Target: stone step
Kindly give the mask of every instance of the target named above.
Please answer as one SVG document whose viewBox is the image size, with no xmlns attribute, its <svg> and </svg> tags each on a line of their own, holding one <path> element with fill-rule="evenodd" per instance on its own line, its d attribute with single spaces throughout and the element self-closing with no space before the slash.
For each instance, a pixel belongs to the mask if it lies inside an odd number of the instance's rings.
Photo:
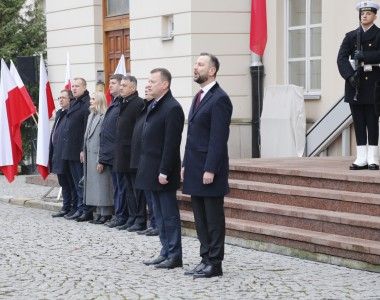
<svg viewBox="0 0 380 300">
<path fill-rule="evenodd" d="M 287 205 L 307 207 L 311 208 L 362 214 L 376 216 L 380 216 L 380 194 L 354 192 L 302 186 L 295 186 L 262 182 L 254 182 L 245 180 L 229 179 L 230 189 L 229 197 L 263 202 L 267 202 Z"/>
<path fill-rule="evenodd" d="M 380 242 L 363 239 L 332 234 L 290 227 L 245 220 L 226 217 L 226 234 L 230 236 L 259 241 L 307 251 L 314 253 L 319 253 L 356 260 L 365 262 L 376 265 L 380 265 Z M 194 228 L 194 218 L 192 213 L 181 209 L 181 219 L 186 227 Z"/>
<path fill-rule="evenodd" d="M 352 237 L 362 238 L 370 240 L 380 241 L 380 217 L 338 212 L 277 204 L 230 198 L 225 198 L 224 204 L 226 217 L 230 217 L 238 219 L 255 221 L 265 223 L 298 228 L 333 234 L 337 234 Z M 181 209 L 191 211 L 190 197 L 185 195 L 178 195 Z"/>
<path fill-rule="evenodd" d="M 229 178 L 253 181 L 258 182 L 263 182 L 297 186 L 303 186 L 366 193 L 376 193 L 380 194 L 380 177 L 378 171 L 363 170 L 359 171 L 351 171 L 348 168 L 353 159 L 352 157 L 315 157 L 313 158 L 284 158 L 262 159 L 250 159 L 230 160 L 230 169 Z"/>
</svg>

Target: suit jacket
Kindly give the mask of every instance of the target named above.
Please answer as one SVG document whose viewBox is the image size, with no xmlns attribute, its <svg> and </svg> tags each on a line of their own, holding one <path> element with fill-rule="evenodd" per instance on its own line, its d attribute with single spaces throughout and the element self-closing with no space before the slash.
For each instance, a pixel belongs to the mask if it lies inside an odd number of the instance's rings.
<svg viewBox="0 0 380 300">
<path fill-rule="evenodd" d="M 183 193 L 194 196 L 213 197 L 218 197 L 226 195 L 229 191 L 228 182 L 229 161 L 227 144 L 229 135 L 229 128 L 231 120 L 232 110 L 232 105 L 229 97 L 220 86 L 216 83 L 206 94 L 197 109 L 195 107 L 195 98 L 189 113 L 187 139 L 183 164 L 185 169 L 183 187 Z M 213 183 L 208 185 L 203 184 L 203 175 L 205 171 L 211 172 L 215 174 Z"/>
<path fill-rule="evenodd" d="M 136 189 L 152 191 L 166 191 L 178 189 L 180 185 L 180 169 L 181 165 L 180 158 L 180 146 L 184 121 L 184 114 L 181 106 L 178 102 L 172 95 L 169 90 L 157 103 L 153 109 L 152 104 L 144 110 L 143 117 L 145 121 L 143 126 L 141 142 L 141 153 L 136 178 Z M 168 184 L 162 185 L 158 182 L 158 177 L 160 173 L 167 175 Z"/>
<path fill-rule="evenodd" d="M 380 67 L 373 67 L 373 70 L 369 72 L 365 72 L 361 66 L 358 71 L 359 81 L 358 101 L 353 100 L 356 92 L 356 89 L 351 86 L 348 80 L 355 72 L 349 61 L 349 57 L 353 58 L 356 47 L 357 33 L 359 29 L 361 32 L 361 44 L 364 56 L 364 64 L 380 64 L 380 29 L 374 24 L 370 29 L 365 32 L 363 31 L 362 26 L 346 34 L 339 51 L 337 61 L 339 71 L 342 77 L 346 80 L 345 85 L 345 102 L 356 104 L 370 104 L 374 103 L 374 88 L 376 82 L 380 81 Z"/>
<path fill-rule="evenodd" d="M 54 120 L 53 128 L 51 132 L 50 140 L 49 153 L 49 168 L 52 173 L 59 174 L 64 174 L 68 171 L 67 166 L 65 162 L 62 158 L 63 141 L 63 137 L 62 132 L 66 122 L 66 116 L 67 110 L 59 109 L 56 113 L 55 122 Z M 54 140 L 53 138 L 54 135 Z"/>
<path fill-rule="evenodd" d="M 139 97 L 137 91 L 135 93 L 123 99 L 120 105 L 120 111 L 118 119 L 116 131 L 115 146 L 113 169 L 114 172 L 127 172 L 131 171 L 130 165 L 132 136 L 136 120 L 144 106 L 143 100 Z"/>
<path fill-rule="evenodd" d="M 87 89 L 84 94 L 71 102 L 70 107 L 67 112 L 66 116 L 67 120 L 63 129 L 63 143 L 62 158 L 66 160 L 80 161 L 80 153 L 83 149 L 83 139 L 89 113 L 89 103 L 90 97 Z"/>
</svg>

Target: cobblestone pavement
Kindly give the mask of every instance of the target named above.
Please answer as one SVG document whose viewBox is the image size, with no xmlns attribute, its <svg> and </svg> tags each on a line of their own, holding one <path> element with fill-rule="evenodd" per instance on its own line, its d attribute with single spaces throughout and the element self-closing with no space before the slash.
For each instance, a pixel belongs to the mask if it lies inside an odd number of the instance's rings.
<svg viewBox="0 0 380 300">
<path fill-rule="evenodd" d="M 184 269 L 159 270 L 143 265 L 141 261 L 158 253 L 159 242 L 157 237 L 148 237 L 108 228 L 104 226 L 50 218 L 52 212 L 7 204 L 0 202 L 0 299 L 204 299 L 370 299 L 380 299 L 380 274 L 361 271 L 248 249 L 227 245 L 224 266 L 224 277 L 194 280 L 183 275 L 184 270 L 198 264 L 198 241 L 190 237 L 183 237 Z M 0 181 L 0 197 L 10 190 Z M 30 185 L 24 185 L 20 182 L 25 194 Z M 36 189 L 31 195 L 40 194 Z"/>
</svg>

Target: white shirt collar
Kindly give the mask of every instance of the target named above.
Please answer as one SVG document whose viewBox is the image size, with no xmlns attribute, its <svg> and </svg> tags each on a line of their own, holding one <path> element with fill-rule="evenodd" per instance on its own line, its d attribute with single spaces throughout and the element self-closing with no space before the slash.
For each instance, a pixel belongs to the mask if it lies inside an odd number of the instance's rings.
<svg viewBox="0 0 380 300">
<path fill-rule="evenodd" d="M 211 82 L 202 88 L 200 88 L 204 91 L 203 92 L 201 95 L 201 101 L 207 93 L 216 83 L 215 79 L 214 81 Z"/>
</svg>

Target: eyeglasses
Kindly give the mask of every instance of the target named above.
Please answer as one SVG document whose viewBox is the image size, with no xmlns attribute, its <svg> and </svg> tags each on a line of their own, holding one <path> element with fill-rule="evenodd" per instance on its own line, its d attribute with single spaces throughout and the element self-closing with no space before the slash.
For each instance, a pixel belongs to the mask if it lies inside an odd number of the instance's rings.
<svg viewBox="0 0 380 300">
<path fill-rule="evenodd" d="M 58 97 L 57 101 L 58 100 L 65 99 L 69 99 L 69 97 Z"/>
</svg>

